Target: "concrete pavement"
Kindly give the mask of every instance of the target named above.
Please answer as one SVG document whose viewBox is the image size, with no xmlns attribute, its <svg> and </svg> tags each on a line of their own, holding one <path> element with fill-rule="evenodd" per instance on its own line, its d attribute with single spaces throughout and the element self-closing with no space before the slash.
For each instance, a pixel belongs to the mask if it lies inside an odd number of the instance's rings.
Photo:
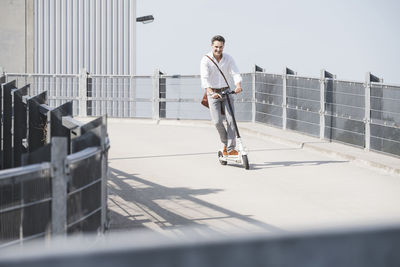
<svg viewBox="0 0 400 267">
<path fill-rule="evenodd" d="M 164 120 L 157 123 L 150 120 L 120 119 L 108 119 L 108 127 L 111 143 L 109 158 L 110 175 L 109 186 L 109 204 L 111 220 L 111 231 L 148 228 L 159 232 L 180 235 L 184 226 L 191 226 L 219 233 L 242 232 L 282 232 L 306 229 L 385 223 L 400 223 L 400 184 L 399 159 L 340 144 L 336 144 L 288 131 L 284 131 L 258 124 L 246 123 L 239 124 L 244 142 L 249 150 L 250 170 L 245 170 L 239 165 L 220 166 L 215 153 L 219 146 L 216 129 L 207 121 L 174 121 Z"/>
</svg>

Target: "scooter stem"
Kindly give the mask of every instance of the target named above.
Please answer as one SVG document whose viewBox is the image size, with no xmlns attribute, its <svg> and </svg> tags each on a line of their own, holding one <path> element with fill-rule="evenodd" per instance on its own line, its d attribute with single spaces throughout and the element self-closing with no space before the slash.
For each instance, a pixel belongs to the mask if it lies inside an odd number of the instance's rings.
<svg viewBox="0 0 400 267">
<path fill-rule="evenodd" d="M 226 94 L 228 105 L 230 112 L 232 116 L 232 118 L 234 125 L 237 137 L 238 138 L 240 138 L 240 135 L 238 127 L 236 121 L 235 117 L 231 104 L 229 94 Z"/>
</svg>

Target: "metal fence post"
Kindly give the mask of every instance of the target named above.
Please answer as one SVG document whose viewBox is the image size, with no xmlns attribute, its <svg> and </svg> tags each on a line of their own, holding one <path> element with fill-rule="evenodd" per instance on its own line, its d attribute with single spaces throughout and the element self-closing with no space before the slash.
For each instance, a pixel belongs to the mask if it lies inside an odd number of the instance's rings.
<svg viewBox="0 0 400 267">
<path fill-rule="evenodd" d="M 159 69 L 155 69 L 153 79 L 153 104 L 152 115 L 153 119 L 158 121 L 160 118 L 160 104 L 159 106 L 160 100 L 159 96 L 160 92 L 160 71 Z"/>
<path fill-rule="evenodd" d="M 365 86 L 365 115 L 364 119 L 365 127 L 365 150 L 370 150 L 370 118 L 371 120 L 370 111 L 370 98 L 371 78 L 371 74 L 369 71 L 366 75 Z"/>
<path fill-rule="evenodd" d="M 67 228 L 67 182 L 65 160 L 67 156 L 67 138 L 63 137 L 53 137 L 51 141 L 51 153 L 52 175 L 52 234 L 57 235 L 65 236 Z"/>
<path fill-rule="evenodd" d="M 325 90 L 326 88 L 325 71 L 326 70 L 322 69 L 320 75 L 320 109 L 319 113 L 320 117 L 320 139 L 324 139 L 325 135 L 325 126 L 326 122 L 325 121 Z"/>
<path fill-rule="evenodd" d="M 328 88 L 327 87 L 327 78 L 334 79 L 335 77 L 334 75 L 328 72 L 324 69 L 321 70 L 320 79 L 320 112 L 319 110 L 320 118 L 320 139 L 324 139 L 325 137 L 325 132 L 326 122 L 325 118 L 326 108 L 326 92 Z"/>
<path fill-rule="evenodd" d="M 287 70 L 289 69 L 285 68 L 282 78 L 283 79 L 282 84 L 282 129 L 285 130 L 286 130 L 287 122 Z"/>
<path fill-rule="evenodd" d="M 129 98 L 131 99 L 129 103 L 129 114 L 128 116 L 132 118 L 136 116 L 136 105 L 137 107 L 135 100 L 136 102 L 136 80 L 134 76 L 132 74 L 129 79 Z"/>
<path fill-rule="evenodd" d="M 87 72 L 85 68 L 83 68 L 79 76 L 79 105 L 78 103 L 79 109 L 79 113 L 78 113 L 80 117 L 86 117 L 87 115 L 87 76 L 88 78 Z"/>
<path fill-rule="evenodd" d="M 163 78 L 160 76 L 159 81 L 159 117 L 162 118 L 166 118 L 166 104 L 167 106 L 166 99 L 166 78 Z M 159 75 L 160 75 L 164 75 L 163 74 L 160 70 Z"/>
<path fill-rule="evenodd" d="M 256 79 L 257 65 L 255 65 L 254 68 L 252 75 L 252 122 L 254 123 L 256 120 Z"/>
<path fill-rule="evenodd" d="M 371 138 L 371 130 L 370 126 L 371 122 L 371 83 L 374 82 L 379 82 L 382 80 L 368 72 L 366 75 L 365 84 L 365 115 L 364 119 L 365 127 L 365 150 L 369 151 L 370 150 Z"/>
<path fill-rule="evenodd" d="M 108 150 L 110 146 L 108 137 L 107 136 L 107 120 L 106 116 L 103 116 L 103 125 L 101 128 L 101 145 L 102 149 L 101 170 L 101 185 L 102 183 L 101 192 L 101 231 L 104 232 L 106 228 L 108 228 L 107 212 L 108 208 L 107 209 L 108 197 L 107 187 L 108 177 Z"/>
</svg>

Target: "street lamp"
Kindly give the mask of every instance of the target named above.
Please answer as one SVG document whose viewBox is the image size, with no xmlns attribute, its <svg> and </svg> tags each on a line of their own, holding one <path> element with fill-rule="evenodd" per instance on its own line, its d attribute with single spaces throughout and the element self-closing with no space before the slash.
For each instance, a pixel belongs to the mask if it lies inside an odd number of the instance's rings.
<svg viewBox="0 0 400 267">
<path fill-rule="evenodd" d="M 136 22 L 142 22 L 144 24 L 150 23 L 154 21 L 154 19 L 153 15 L 149 15 L 145 16 L 139 17 L 136 18 Z"/>
</svg>

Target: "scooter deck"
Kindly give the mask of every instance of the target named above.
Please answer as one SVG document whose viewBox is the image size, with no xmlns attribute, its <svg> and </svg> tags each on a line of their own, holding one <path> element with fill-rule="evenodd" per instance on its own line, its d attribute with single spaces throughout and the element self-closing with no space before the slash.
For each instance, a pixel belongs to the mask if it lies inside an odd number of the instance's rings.
<svg viewBox="0 0 400 267">
<path fill-rule="evenodd" d="M 219 151 L 218 156 L 218 157 L 220 161 L 229 162 L 240 163 L 240 164 L 244 163 L 242 161 L 242 155 L 240 154 L 232 156 L 227 156 L 222 154 L 222 151 Z"/>
</svg>

